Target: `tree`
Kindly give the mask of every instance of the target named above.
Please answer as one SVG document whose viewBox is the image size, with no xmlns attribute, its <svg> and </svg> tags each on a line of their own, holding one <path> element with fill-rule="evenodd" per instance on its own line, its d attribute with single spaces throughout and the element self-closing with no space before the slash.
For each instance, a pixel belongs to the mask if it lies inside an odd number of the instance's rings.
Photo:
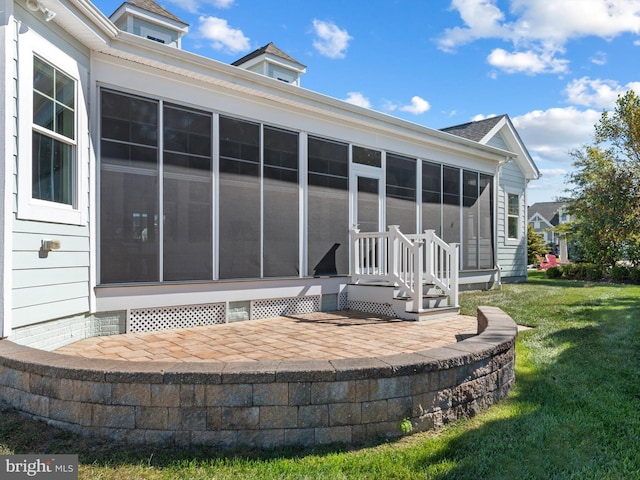
<svg viewBox="0 0 640 480">
<path fill-rule="evenodd" d="M 538 261 L 536 255 L 542 257 L 550 251 L 545 243 L 543 236 L 534 231 L 532 224 L 527 224 L 527 241 L 528 263 L 530 265 L 537 265 Z"/>
<path fill-rule="evenodd" d="M 604 112 L 599 122 L 595 127 L 595 144 L 586 146 L 569 154 L 573 157 L 575 170 L 567 177 L 573 186 L 569 190 L 573 199 L 569 206 L 569 212 L 575 217 L 574 234 L 582 246 L 586 260 L 596 263 L 611 265 L 624 258 L 637 265 L 640 261 L 640 100 L 632 90 L 617 99 L 615 112 Z"/>
</svg>

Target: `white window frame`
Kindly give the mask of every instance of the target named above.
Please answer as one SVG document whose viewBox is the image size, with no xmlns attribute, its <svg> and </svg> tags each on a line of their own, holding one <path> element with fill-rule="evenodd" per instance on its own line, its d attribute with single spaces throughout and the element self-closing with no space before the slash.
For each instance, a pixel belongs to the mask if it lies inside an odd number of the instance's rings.
<svg viewBox="0 0 640 480">
<path fill-rule="evenodd" d="M 85 225 L 87 221 L 88 182 L 87 175 L 88 156 L 87 151 L 88 121 L 84 90 L 88 84 L 88 71 L 66 53 L 40 37 L 34 31 L 30 30 L 20 35 L 18 50 L 19 57 L 18 74 L 19 81 L 18 100 L 18 114 L 19 150 L 17 171 L 18 179 L 17 217 L 21 219 L 75 225 Z M 38 57 L 74 80 L 75 84 L 75 136 L 73 148 L 73 169 L 72 173 L 73 189 L 71 205 L 32 198 L 32 137 L 35 130 L 33 120 L 33 78 L 34 56 Z"/>
<path fill-rule="evenodd" d="M 523 193 L 513 190 L 505 190 L 504 201 L 505 202 L 504 209 L 504 232 L 505 244 L 510 245 L 508 244 L 514 245 L 519 244 L 523 235 L 523 228 L 522 201 L 524 196 Z M 509 213 L 509 196 L 515 196 L 518 200 L 518 211 L 517 218 L 518 222 L 517 229 L 517 237 L 509 237 L 509 218 L 516 218 L 516 216 Z"/>
</svg>

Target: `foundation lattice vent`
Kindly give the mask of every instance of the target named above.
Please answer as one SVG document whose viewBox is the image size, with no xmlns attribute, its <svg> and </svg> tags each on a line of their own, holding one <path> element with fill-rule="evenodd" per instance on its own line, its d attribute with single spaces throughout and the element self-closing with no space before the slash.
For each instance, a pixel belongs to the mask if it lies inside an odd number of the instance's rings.
<svg viewBox="0 0 640 480">
<path fill-rule="evenodd" d="M 127 332 L 136 333 L 170 329 L 189 328 L 202 325 L 209 325 L 226 323 L 226 306 L 223 302 L 214 304 L 206 304 L 151 308 L 133 309 L 128 312 L 127 319 Z"/>
</svg>

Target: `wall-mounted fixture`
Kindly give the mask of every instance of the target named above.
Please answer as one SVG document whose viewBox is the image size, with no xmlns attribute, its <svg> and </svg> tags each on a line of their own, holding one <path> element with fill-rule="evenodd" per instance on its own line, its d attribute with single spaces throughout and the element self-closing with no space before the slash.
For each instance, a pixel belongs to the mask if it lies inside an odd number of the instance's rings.
<svg viewBox="0 0 640 480">
<path fill-rule="evenodd" d="M 58 250 L 61 248 L 61 244 L 60 240 L 42 240 L 41 246 L 41 250 L 46 251 Z"/>
<path fill-rule="evenodd" d="M 46 7 L 41 4 L 40 0 L 27 0 L 26 5 L 28 9 L 34 12 L 40 11 L 44 14 L 46 23 L 50 21 L 56 16 L 56 13 L 50 10 Z"/>
</svg>

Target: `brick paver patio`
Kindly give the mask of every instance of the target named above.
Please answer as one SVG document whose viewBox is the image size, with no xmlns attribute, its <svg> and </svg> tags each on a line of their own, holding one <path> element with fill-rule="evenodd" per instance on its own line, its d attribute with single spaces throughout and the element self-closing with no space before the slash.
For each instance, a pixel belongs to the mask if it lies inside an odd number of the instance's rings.
<svg viewBox="0 0 640 480">
<path fill-rule="evenodd" d="M 412 322 L 353 311 L 320 312 L 291 316 L 182 329 L 87 338 L 60 348 L 55 352 L 89 358 L 97 358 L 136 361 L 179 361 L 188 362 L 217 361 L 222 362 L 284 360 L 322 360 L 375 357 L 440 347 L 453 343 L 476 334 L 477 322 L 475 317 L 459 315 L 425 322 Z"/>
</svg>

